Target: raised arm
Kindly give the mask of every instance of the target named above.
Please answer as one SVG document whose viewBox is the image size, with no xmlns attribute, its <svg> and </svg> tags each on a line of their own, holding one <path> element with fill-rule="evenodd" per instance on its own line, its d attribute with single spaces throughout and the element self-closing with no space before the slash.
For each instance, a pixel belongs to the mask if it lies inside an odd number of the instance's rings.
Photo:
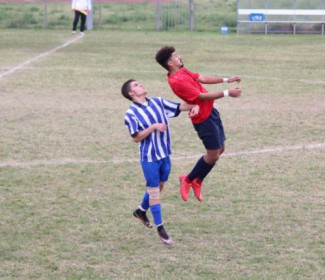
<svg viewBox="0 0 325 280">
<path fill-rule="evenodd" d="M 181 103 L 180 108 L 179 106 L 180 111 L 190 111 L 189 113 L 189 117 L 192 117 L 198 114 L 200 109 L 198 105 L 195 104 Z"/>
<path fill-rule="evenodd" d="M 220 92 L 213 92 L 215 93 L 210 92 L 206 93 L 201 93 L 198 98 L 200 100 L 213 100 L 221 98 L 227 96 L 235 97 L 239 97 L 241 94 L 241 88 L 237 87 L 232 89 L 222 91 Z"/>
<path fill-rule="evenodd" d="M 210 93 L 212 92 L 205 93 L 201 93 L 198 98 L 198 99 L 203 100 L 213 100 L 221 98 L 225 96 L 238 97 L 241 95 L 241 91 L 240 87 L 236 87 L 231 89 L 218 92 Z M 210 84 L 227 83 L 240 82 L 241 80 L 242 79 L 238 76 L 234 76 L 229 78 L 224 78 L 212 76 L 204 75 L 200 75 L 198 79 L 198 81 L 202 83 L 203 84 Z"/>
<path fill-rule="evenodd" d="M 199 82 L 203 84 L 212 84 L 227 83 L 238 82 L 238 84 L 241 80 L 242 79 L 238 76 L 235 76 L 228 78 L 217 77 L 208 75 L 200 75 L 198 79 Z"/>
</svg>

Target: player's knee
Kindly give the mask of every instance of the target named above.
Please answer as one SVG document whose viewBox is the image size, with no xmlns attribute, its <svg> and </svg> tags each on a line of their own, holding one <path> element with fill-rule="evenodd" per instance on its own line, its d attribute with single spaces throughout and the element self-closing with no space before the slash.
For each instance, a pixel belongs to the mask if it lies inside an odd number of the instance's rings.
<svg viewBox="0 0 325 280">
<path fill-rule="evenodd" d="M 148 187 L 148 191 L 147 189 L 149 195 L 149 199 L 155 200 L 159 200 L 160 198 L 160 188 L 158 187 Z"/>
<path fill-rule="evenodd" d="M 206 162 L 209 164 L 213 164 L 218 161 L 220 154 L 219 152 L 215 153 L 210 154 L 212 153 L 210 153 L 207 158 Z"/>
<path fill-rule="evenodd" d="M 164 188 L 164 182 L 160 182 L 159 187 L 160 192 L 162 192 Z"/>
<path fill-rule="evenodd" d="M 212 157 L 212 162 L 214 162 L 214 163 L 218 161 L 219 159 L 220 154 L 217 154 Z"/>
</svg>

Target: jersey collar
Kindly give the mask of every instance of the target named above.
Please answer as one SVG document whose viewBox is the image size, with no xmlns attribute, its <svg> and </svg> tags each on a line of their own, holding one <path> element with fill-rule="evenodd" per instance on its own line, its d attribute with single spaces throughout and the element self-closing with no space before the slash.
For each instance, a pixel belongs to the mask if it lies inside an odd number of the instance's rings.
<svg viewBox="0 0 325 280">
<path fill-rule="evenodd" d="M 143 103 L 133 102 L 133 103 L 139 107 L 143 108 L 147 108 L 149 105 L 150 99 L 146 97 L 145 100 L 146 98 L 147 104 L 148 105 L 141 104 Z"/>
</svg>

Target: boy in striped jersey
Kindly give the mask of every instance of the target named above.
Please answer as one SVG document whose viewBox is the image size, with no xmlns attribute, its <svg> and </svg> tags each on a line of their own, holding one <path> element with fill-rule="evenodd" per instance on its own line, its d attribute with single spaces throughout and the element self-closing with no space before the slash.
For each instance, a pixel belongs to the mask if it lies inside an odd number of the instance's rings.
<svg viewBox="0 0 325 280">
<path fill-rule="evenodd" d="M 168 235 L 164 228 L 161 213 L 160 192 L 162 191 L 170 173 L 171 168 L 171 164 L 169 156 L 171 153 L 171 147 L 170 134 L 168 124 L 168 118 L 179 116 L 180 111 L 189 111 L 189 117 L 197 116 L 199 110 L 199 106 L 185 103 L 176 103 L 161 97 L 146 98 L 147 90 L 136 80 L 130 79 L 123 84 L 121 91 L 123 96 L 133 102 L 127 111 L 125 117 L 125 123 L 134 142 L 139 143 L 140 160 L 146 183 L 147 188 L 144 194 L 141 204 L 133 213 L 135 217 L 140 219 L 143 224 L 149 228 L 153 227 L 145 213 L 150 207 L 154 222 L 157 227 L 158 234 L 162 242 L 167 245 L 172 245 L 173 241 Z"/>
</svg>

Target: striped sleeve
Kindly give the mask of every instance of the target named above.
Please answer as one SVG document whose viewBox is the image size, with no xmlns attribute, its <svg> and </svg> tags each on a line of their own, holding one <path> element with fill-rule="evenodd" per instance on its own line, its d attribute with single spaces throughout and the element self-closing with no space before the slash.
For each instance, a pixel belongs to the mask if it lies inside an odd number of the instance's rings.
<svg viewBox="0 0 325 280">
<path fill-rule="evenodd" d="M 132 137 L 136 135 L 139 131 L 139 126 L 138 121 L 134 114 L 132 110 L 129 109 L 126 113 L 124 121 L 125 121 L 125 125 L 126 125 L 128 129 L 130 134 Z"/>
<path fill-rule="evenodd" d="M 159 100 L 162 104 L 164 108 L 166 116 L 169 118 L 177 117 L 180 113 L 180 108 L 179 110 L 180 104 L 181 103 L 174 102 L 164 98 L 160 97 L 159 96 Z"/>
</svg>

